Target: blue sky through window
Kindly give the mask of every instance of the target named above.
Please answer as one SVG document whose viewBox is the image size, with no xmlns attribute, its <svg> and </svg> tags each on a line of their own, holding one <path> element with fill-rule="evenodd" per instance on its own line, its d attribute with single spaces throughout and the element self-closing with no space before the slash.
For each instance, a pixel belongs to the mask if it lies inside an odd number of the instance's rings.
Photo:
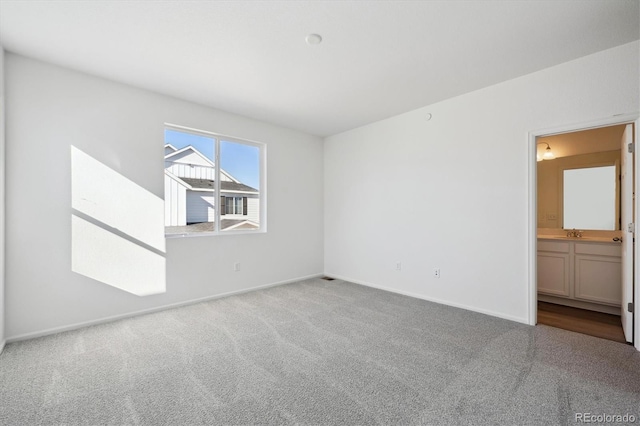
<svg viewBox="0 0 640 426">
<path fill-rule="evenodd" d="M 241 182 L 251 187 L 259 190 L 259 148 L 254 146 L 225 141 L 221 141 L 220 150 L 221 163 L 222 169 L 228 172 Z"/>
<path fill-rule="evenodd" d="M 165 144 L 172 144 L 175 148 L 180 149 L 190 145 L 197 149 L 201 153 L 214 162 L 214 140 L 215 139 L 199 135 L 183 132 L 167 129 L 165 129 Z"/>
<path fill-rule="evenodd" d="M 254 146 L 225 141 L 221 141 L 220 147 L 221 163 L 221 168 L 243 183 L 259 190 L 259 148 Z M 190 145 L 199 151 L 208 158 L 215 162 L 214 157 L 214 139 L 209 137 L 178 131 L 169 129 L 165 129 L 165 144 L 170 144 L 179 149 L 183 148 Z"/>
</svg>

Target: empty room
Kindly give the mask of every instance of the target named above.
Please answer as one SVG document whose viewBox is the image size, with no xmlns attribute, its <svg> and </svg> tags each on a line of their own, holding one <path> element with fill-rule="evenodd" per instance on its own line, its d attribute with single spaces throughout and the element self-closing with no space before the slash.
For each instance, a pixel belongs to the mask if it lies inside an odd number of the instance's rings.
<svg viewBox="0 0 640 426">
<path fill-rule="evenodd" d="M 640 4 L 639 0 L 319 1 L 30 1 L 0 0 L 0 425 L 409 425 L 509 425 L 630 424 L 640 422 L 640 253 L 636 240 L 640 170 L 637 145 L 640 120 Z"/>
</svg>

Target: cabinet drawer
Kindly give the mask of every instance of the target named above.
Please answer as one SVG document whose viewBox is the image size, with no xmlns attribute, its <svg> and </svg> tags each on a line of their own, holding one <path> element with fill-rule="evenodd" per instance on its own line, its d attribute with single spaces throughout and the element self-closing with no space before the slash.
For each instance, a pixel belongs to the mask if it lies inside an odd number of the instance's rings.
<svg viewBox="0 0 640 426">
<path fill-rule="evenodd" d="M 565 253 L 569 253 L 570 244 L 569 242 L 553 241 L 542 241 L 538 240 L 538 243 L 537 247 L 538 251 L 554 252 Z"/>
<path fill-rule="evenodd" d="M 622 253 L 622 248 L 620 244 L 603 244 L 585 243 L 581 243 L 575 242 L 575 253 L 578 254 L 593 255 L 608 256 L 621 257 Z"/>
</svg>

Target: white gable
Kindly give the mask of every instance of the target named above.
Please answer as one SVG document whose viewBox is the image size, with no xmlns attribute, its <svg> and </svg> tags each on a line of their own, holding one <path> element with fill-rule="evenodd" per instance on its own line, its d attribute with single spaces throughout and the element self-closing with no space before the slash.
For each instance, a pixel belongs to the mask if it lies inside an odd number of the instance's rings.
<svg viewBox="0 0 640 426">
<path fill-rule="evenodd" d="M 174 148 L 169 144 L 165 144 L 165 169 L 177 176 L 195 178 L 214 180 L 214 176 L 215 164 L 196 149 L 191 146 L 186 147 L 176 151 L 167 153 L 167 147 Z M 221 180 L 239 183 L 240 182 L 224 170 L 220 170 Z"/>
<path fill-rule="evenodd" d="M 197 166 L 211 167 L 215 167 L 214 163 L 198 151 L 189 145 L 188 147 L 182 149 L 172 153 L 165 155 L 165 162 L 185 164 Z"/>
<path fill-rule="evenodd" d="M 170 144 L 165 144 L 164 148 L 164 152 L 165 156 L 172 153 L 177 151 L 177 148 Z"/>
</svg>

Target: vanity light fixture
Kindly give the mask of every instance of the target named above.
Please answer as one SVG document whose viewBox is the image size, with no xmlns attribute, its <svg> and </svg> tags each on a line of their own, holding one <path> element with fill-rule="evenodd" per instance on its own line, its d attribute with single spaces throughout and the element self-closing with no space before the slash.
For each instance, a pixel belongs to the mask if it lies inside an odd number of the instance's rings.
<svg viewBox="0 0 640 426">
<path fill-rule="evenodd" d="M 547 146 L 543 154 L 541 156 L 538 152 L 537 156 L 537 160 L 538 162 L 544 160 L 550 160 L 555 159 L 555 156 L 551 150 L 549 144 L 544 142 L 539 142 L 541 143 L 537 143 L 537 145 L 544 144 Z"/>
</svg>

